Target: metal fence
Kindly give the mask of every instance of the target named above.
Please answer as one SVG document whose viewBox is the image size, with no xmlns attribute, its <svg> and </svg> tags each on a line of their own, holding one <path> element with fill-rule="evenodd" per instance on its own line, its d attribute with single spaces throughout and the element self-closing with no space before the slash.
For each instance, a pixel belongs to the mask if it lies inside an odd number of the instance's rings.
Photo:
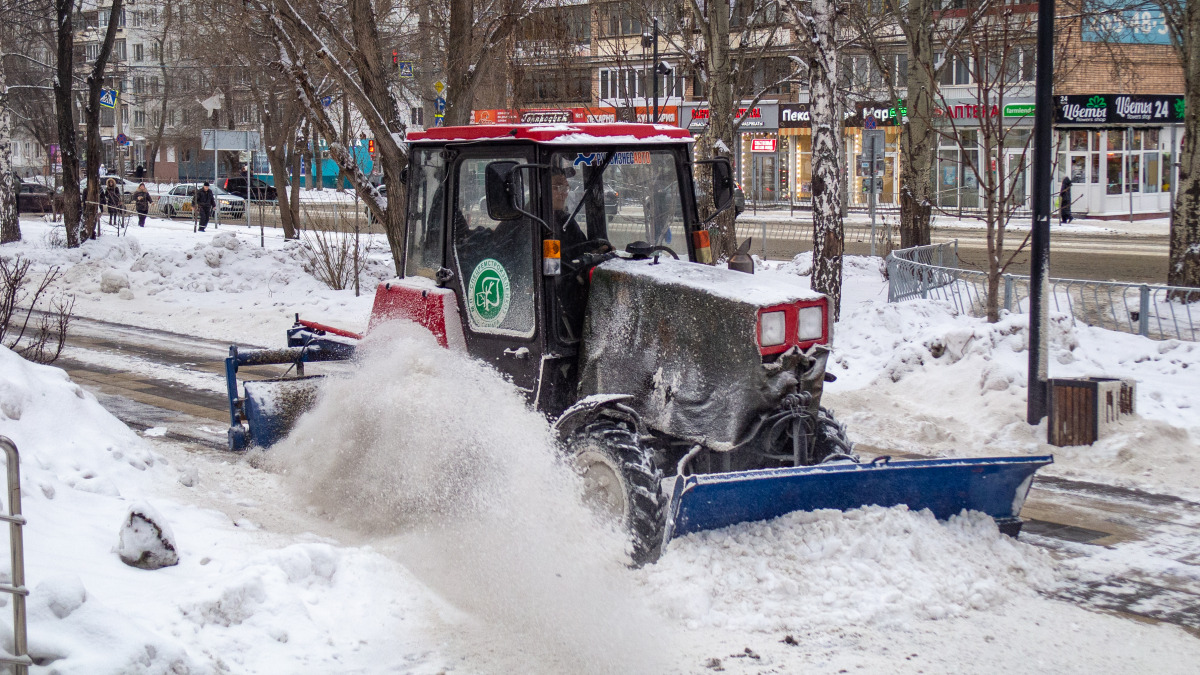
<svg viewBox="0 0 1200 675">
<path fill-rule="evenodd" d="M 364 204 L 347 201 L 341 202 L 300 202 L 298 220 L 295 225 L 299 232 L 311 230 L 353 232 L 357 230 L 363 234 L 384 234 L 381 225 L 368 215 Z M 248 203 L 230 200 L 231 203 L 222 205 L 210 217 L 208 227 L 218 230 L 225 227 L 282 228 L 282 221 L 278 204 L 273 201 L 252 201 Z M 132 201 L 116 208 L 94 203 L 99 212 L 98 222 L 102 235 L 122 235 L 138 227 L 140 219 Z M 195 225 L 197 219 L 189 201 L 172 202 L 162 199 L 154 199 L 145 217 Z M 62 215 L 48 211 L 38 214 L 59 221 Z"/>
<path fill-rule="evenodd" d="M 1069 314 L 1078 322 L 1107 329 L 1138 334 L 1155 339 L 1174 339 L 1200 341 L 1200 289 L 1181 287 L 1071 279 L 1051 279 L 1047 297 L 1052 310 Z M 959 269 L 956 240 L 948 243 L 897 250 L 888 256 L 889 302 L 896 302 L 918 298 L 944 300 L 952 303 L 959 312 L 977 315 L 986 314 L 988 279 L 985 272 Z M 1003 274 L 997 285 L 997 301 L 1000 308 L 1015 312 L 1028 312 L 1029 276 Z"/>
</svg>

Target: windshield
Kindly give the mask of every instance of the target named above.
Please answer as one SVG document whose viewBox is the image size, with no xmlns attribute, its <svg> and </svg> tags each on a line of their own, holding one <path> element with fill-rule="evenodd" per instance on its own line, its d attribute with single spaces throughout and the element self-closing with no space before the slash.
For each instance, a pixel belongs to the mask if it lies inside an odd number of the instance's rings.
<svg viewBox="0 0 1200 675">
<path fill-rule="evenodd" d="M 624 250 L 629 243 L 643 241 L 671 248 L 683 260 L 689 260 L 676 154 L 670 150 L 616 151 L 606 167 L 607 152 L 562 152 L 552 155 L 551 166 L 552 226 L 562 241 L 564 259 L 589 251 L 588 241 L 606 240 L 618 250 Z"/>
</svg>

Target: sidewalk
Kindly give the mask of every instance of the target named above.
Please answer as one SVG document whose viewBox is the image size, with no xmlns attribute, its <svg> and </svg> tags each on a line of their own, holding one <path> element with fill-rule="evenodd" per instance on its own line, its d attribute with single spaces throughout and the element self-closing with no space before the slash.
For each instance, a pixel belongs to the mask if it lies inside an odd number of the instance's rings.
<svg viewBox="0 0 1200 675">
<path fill-rule="evenodd" d="M 1163 218 L 1132 221 L 1122 221 L 1091 219 L 1077 219 L 1066 225 L 1061 225 L 1056 216 L 1051 223 L 1051 234 L 1092 234 L 1104 236 L 1166 237 L 1169 233 L 1169 219 Z M 737 219 L 738 225 L 765 224 L 793 224 L 799 226 L 810 226 L 812 212 L 796 210 L 794 215 L 784 210 L 760 210 L 757 215 L 751 210 L 744 211 Z M 986 231 L 986 225 L 982 220 L 971 218 L 960 218 L 935 214 L 933 218 L 932 227 L 933 232 L 960 231 Z M 844 219 L 845 227 L 870 227 L 870 218 L 866 213 L 852 212 Z M 1012 218 L 1007 228 L 1008 232 L 1026 232 L 1031 228 L 1029 215 Z M 896 227 L 900 221 L 895 211 L 876 215 L 876 227 L 881 228 L 888 225 Z"/>
</svg>

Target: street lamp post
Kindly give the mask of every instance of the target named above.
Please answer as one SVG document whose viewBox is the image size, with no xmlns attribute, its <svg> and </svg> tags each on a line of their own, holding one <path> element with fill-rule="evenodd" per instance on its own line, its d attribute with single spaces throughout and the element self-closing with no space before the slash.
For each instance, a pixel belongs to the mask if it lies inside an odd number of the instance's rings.
<svg viewBox="0 0 1200 675">
<path fill-rule="evenodd" d="M 1055 0 L 1041 0 L 1038 10 L 1037 52 L 1035 84 L 1035 104 L 1032 229 L 1029 324 L 1029 343 L 1027 405 L 1027 423 L 1036 425 L 1048 413 L 1048 338 L 1047 329 L 1048 307 L 1044 296 L 1049 277 L 1050 212 L 1052 132 L 1052 89 Z"/>
</svg>

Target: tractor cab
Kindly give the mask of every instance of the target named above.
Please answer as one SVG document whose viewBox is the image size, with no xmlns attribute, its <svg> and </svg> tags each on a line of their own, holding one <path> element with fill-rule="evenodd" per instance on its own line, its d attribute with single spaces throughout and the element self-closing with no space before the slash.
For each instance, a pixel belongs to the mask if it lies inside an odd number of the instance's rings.
<svg viewBox="0 0 1200 675">
<path fill-rule="evenodd" d="M 575 367 L 583 334 L 590 270 L 613 257 L 667 256 L 683 261 L 710 262 L 707 232 L 698 218 L 688 131 L 673 127 L 643 124 L 583 124 L 450 127 L 410 133 L 406 259 L 403 276 L 378 293 L 372 321 L 413 315 L 409 308 L 434 302 L 441 310 L 420 313 L 442 323 L 451 312 L 458 315 L 453 338 L 472 355 L 492 364 L 526 392 L 539 409 L 555 416 L 574 402 Z M 727 161 L 713 165 L 719 203 L 727 207 L 732 200 L 732 181 Z"/>
</svg>

